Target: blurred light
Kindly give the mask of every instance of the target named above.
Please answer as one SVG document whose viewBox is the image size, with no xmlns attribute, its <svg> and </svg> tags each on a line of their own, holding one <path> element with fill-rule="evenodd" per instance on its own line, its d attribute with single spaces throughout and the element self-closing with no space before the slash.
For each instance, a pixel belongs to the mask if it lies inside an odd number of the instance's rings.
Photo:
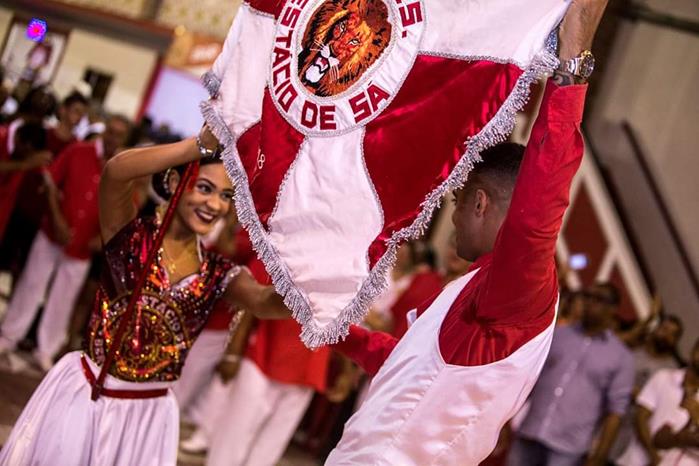
<svg viewBox="0 0 699 466">
<path fill-rule="evenodd" d="M 27 28 L 26 33 L 27 38 L 33 41 L 38 42 L 42 42 L 46 35 L 47 31 L 47 23 L 42 20 L 34 18 L 29 23 Z"/>
<path fill-rule="evenodd" d="M 582 253 L 572 254 L 569 259 L 569 265 L 572 270 L 580 270 L 585 269 L 588 265 L 588 259 L 586 255 Z"/>
</svg>

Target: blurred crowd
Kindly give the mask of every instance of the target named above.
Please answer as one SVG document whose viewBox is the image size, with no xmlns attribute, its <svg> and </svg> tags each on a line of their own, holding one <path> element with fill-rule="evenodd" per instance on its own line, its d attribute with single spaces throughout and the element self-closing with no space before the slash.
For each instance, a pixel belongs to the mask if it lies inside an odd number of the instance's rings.
<svg viewBox="0 0 699 466">
<path fill-rule="evenodd" d="M 97 290 L 101 247 L 98 212 L 99 182 L 103 163 L 123 148 L 180 140 L 165 126 L 155 128 L 148 117 L 136 123 L 121 115 L 107 114 L 81 85 L 60 101 L 49 88 L 0 89 L 0 269 L 7 279 L 1 298 L 7 303 L 0 328 L 0 352 L 13 371 L 22 371 L 31 363 L 47 371 L 61 354 L 80 347 L 83 329 Z M 496 449 L 486 464 L 531 465 L 615 464 L 622 465 L 699 465 L 699 345 L 685 363 L 676 347 L 684 329 L 681 319 L 664 313 L 657 302 L 649 317 L 630 326 L 618 320 L 619 292 L 609 283 L 599 283 L 582 290 L 567 290 L 563 273 L 557 326 L 548 360 L 525 408 L 503 430 Z M 192 435 L 182 441 L 181 450 L 191 454 L 207 454 L 208 465 L 272 465 L 277 463 L 291 443 L 322 459 L 341 436 L 342 427 L 360 403 L 370 381 L 350 361 L 326 348 L 311 352 L 298 341 L 300 327 L 293 321 L 255 321 L 249 316 L 235 317 L 224 304 L 217 307 L 193 348 L 175 390 L 184 422 L 192 426 Z M 363 325 L 400 337 L 408 330 L 408 313 L 442 289 L 447 284 L 468 271 L 469 264 L 457 257 L 453 237 L 446 252 L 439 258 L 426 242 L 411 242 L 400 248 L 388 289 L 375 303 Z M 247 266 L 260 282 L 270 282 L 264 268 L 255 257 L 247 237 L 233 215 L 220 223 L 205 244 Z M 132 202 L 142 211 L 153 213 L 162 201 L 158 195 L 161 180 L 143 179 Z"/>
</svg>

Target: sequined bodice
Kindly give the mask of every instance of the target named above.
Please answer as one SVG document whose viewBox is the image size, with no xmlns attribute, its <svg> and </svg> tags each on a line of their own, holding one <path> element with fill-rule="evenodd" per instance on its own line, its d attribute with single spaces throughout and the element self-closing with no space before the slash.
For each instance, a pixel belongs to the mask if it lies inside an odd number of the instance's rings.
<svg viewBox="0 0 699 466">
<path fill-rule="evenodd" d="M 223 256 L 203 251 L 200 270 L 175 284 L 171 284 L 159 256 L 152 267 L 138 305 L 110 371 L 111 375 L 124 380 L 141 382 L 150 381 L 172 381 L 178 378 L 189 350 L 205 324 L 215 301 L 222 295 L 231 279 L 241 270 Z M 150 218 L 137 218 L 118 233 L 104 248 L 105 261 L 99 293 L 89 324 L 85 350 L 95 362 L 102 365 L 111 344 L 111 339 L 127 307 L 132 292 L 154 240 L 157 229 L 155 220 Z"/>
</svg>

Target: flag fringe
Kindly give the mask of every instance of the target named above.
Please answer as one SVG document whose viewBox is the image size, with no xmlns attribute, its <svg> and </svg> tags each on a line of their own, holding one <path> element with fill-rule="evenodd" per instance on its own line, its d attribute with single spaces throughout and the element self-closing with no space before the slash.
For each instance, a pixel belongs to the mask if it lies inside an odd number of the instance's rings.
<svg viewBox="0 0 699 466">
<path fill-rule="evenodd" d="M 336 343 L 347 336 L 350 324 L 362 321 L 373 300 L 386 290 L 388 274 L 395 264 L 398 245 L 405 241 L 419 238 L 427 231 L 434 211 L 440 207 L 443 196 L 463 186 L 475 164 L 481 160 L 480 153 L 484 150 L 506 140 L 514 128 L 516 115 L 529 100 L 531 85 L 544 75 L 553 71 L 558 65 L 558 60 L 552 52 L 545 50 L 535 57 L 530 65 L 519 77 L 512 91 L 496 114 L 478 133 L 467 140 L 465 152 L 448 177 L 438 187 L 428 194 L 420 207 L 420 211 L 411 225 L 395 232 L 387 242 L 387 250 L 371 270 L 357 294 L 330 324 L 322 328 L 315 323 L 309 301 L 294 283 L 290 272 L 269 240 L 268 235 L 258 217 L 249 187 L 248 178 L 237 152 L 236 141 L 217 109 L 214 101 L 202 102 L 201 109 L 208 126 L 224 147 L 223 158 L 226 170 L 235 187 L 235 204 L 239 220 L 248 232 L 254 249 L 264 264 L 278 293 L 284 297 L 284 303 L 292 312 L 294 319 L 302 325 L 301 339 L 310 349 Z M 202 79 L 211 96 L 216 97 L 221 83 L 220 79 L 209 71 Z"/>
</svg>

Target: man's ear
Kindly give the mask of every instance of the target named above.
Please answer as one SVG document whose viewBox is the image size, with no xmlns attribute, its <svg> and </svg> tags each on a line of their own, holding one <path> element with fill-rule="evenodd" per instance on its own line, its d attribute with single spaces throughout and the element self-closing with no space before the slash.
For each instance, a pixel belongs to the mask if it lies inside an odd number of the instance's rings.
<svg viewBox="0 0 699 466">
<path fill-rule="evenodd" d="M 477 217 L 482 217 L 484 216 L 489 204 L 489 199 L 487 193 L 482 188 L 478 188 L 475 192 L 474 201 L 474 212 Z"/>
</svg>

